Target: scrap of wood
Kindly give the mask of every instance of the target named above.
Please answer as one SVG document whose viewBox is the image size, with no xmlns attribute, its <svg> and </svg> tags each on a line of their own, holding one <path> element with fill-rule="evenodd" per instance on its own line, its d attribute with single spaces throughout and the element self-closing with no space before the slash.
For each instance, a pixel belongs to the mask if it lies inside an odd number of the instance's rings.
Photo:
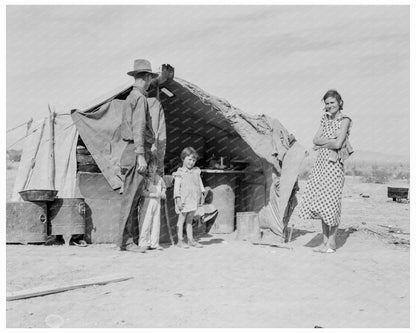
<svg viewBox="0 0 416 333">
<path fill-rule="evenodd" d="M 379 232 L 369 227 L 364 227 L 363 230 L 371 232 L 378 238 L 379 235 L 383 240 L 385 239 L 391 244 L 401 244 L 410 245 L 410 240 L 402 239 L 404 238 L 397 237 L 388 232 L 387 233 Z"/>
<path fill-rule="evenodd" d="M 394 233 L 406 235 L 408 235 L 411 233 L 404 232 L 401 228 L 397 227 L 394 227 L 377 224 L 381 227 L 389 229 L 388 232 L 390 233 Z"/>
<path fill-rule="evenodd" d="M 258 242 L 252 242 L 252 245 L 261 245 L 270 247 L 283 248 L 281 249 L 293 250 L 293 247 L 286 246 L 282 245 L 273 244 Z"/>
<path fill-rule="evenodd" d="M 7 293 L 6 297 L 6 301 L 9 301 L 34 297 L 42 296 L 50 294 L 58 293 L 74 289 L 81 288 L 94 285 L 104 285 L 110 283 L 123 281 L 128 280 L 134 278 L 131 276 L 124 276 L 116 275 L 118 276 L 111 275 L 113 276 L 102 277 L 98 277 L 87 279 L 81 280 L 65 285 L 53 285 L 34 288 L 8 293 Z"/>
<path fill-rule="evenodd" d="M 368 226 L 361 229 L 365 229 L 363 230 L 368 231 L 381 236 L 384 237 L 388 236 L 384 233 L 384 234 L 380 231 L 375 230 L 372 228 Z"/>
</svg>

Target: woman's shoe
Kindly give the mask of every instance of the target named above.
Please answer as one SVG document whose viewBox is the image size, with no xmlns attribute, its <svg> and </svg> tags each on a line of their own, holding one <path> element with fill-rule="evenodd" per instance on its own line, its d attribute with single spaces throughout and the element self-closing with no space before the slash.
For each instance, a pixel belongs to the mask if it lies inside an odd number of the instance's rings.
<svg viewBox="0 0 416 333">
<path fill-rule="evenodd" d="M 314 252 L 325 253 L 335 253 L 336 251 L 336 250 L 329 247 L 330 248 L 319 249 L 313 250 Z"/>
</svg>

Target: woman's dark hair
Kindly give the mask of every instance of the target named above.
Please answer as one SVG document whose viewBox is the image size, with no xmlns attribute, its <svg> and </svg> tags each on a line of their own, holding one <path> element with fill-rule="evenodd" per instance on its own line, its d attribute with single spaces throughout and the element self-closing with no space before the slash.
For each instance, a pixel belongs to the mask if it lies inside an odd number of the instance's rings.
<svg viewBox="0 0 416 333">
<path fill-rule="evenodd" d="M 193 155 L 197 160 L 199 157 L 199 156 L 196 150 L 192 147 L 187 147 L 183 149 L 180 156 L 182 161 L 188 156 Z"/>
<path fill-rule="evenodd" d="M 322 100 L 325 102 L 326 99 L 330 97 L 332 97 L 336 99 L 339 105 L 339 110 L 343 110 L 343 106 L 344 102 L 340 94 L 335 90 L 330 90 L 326 92 Z"/>
</svg>

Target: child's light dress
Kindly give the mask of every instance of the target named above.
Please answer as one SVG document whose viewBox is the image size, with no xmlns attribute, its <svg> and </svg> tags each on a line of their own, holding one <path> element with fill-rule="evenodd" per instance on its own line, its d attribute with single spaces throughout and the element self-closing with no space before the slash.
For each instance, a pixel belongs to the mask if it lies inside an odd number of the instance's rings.
<svg viewBox="0 0 416 333">
<path fill-rule="evenodd" d="M 180 196 L 181 201 L 184 205 L 181 212 L 184 213 L 194 211 L 197 209 L 200 201 L 201 195 L 205 190 L 200 176 L 201 170 L 197 167 L 190 169 L 183 167 L 179 167 L 177 171 L 173 173 L 175 181 L 174 186 L 174 199 Z M 180 212 L 176 204 L 176 199 L 175 202 L 175 210 L 178 215 Z"/>
</svg>

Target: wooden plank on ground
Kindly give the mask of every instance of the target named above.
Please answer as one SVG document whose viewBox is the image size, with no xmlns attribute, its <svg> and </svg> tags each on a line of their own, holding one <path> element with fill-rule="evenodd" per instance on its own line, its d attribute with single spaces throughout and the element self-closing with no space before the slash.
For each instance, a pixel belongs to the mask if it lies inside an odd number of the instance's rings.
<svg viewBox="0 0 416 333">
<path fill-rule="evenodd" d="M 42 296 L 50 294 L 58 293 L 74 289 L 81 288 L 94 285 L 102 285 L 110 283 L 123 281 L 128 280 L 133 278 L 132 276 L 128 276 L 112 275 L 113 276 L 100 277 L 96 277 L 72 282 L 72 283 L 64 285 L 55 285 L 45 286 L 7 293 L 6 297 L 6 301 L 9 301 L 34 297 Z"/>
</svg>

